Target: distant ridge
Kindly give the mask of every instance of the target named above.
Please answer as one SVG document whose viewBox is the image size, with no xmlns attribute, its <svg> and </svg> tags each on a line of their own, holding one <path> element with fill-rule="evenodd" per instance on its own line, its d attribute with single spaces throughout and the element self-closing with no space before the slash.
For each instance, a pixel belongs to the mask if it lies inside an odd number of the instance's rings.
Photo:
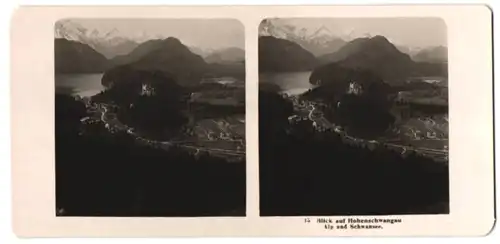
<svg viewBox="0 0 500 244">
<path fill-rule="evenodd" d="M 245 59 L 245 52 L 243 49 L 235 47 L 229 47 L 231 48 L 226 48 L 214 51 L 206 57 L 204 58 L 207 63 L 217 63 L 221 64 L 226 63 L 236 63 L 243 62 Z"/>
<path fill-rule="evenodd" d="M 113 66 L 118 67 L 125 64 L 139 70 L 156 70 L 173 75 L 178 83 L 182 85 L 190 85 L 200 81 L 204 73 L 207 73 L 207 64 L 202 57 L 191 52 L 187 46 L 183 45 L 179 39 L 172 37 L 160 40 L 151 40 L 143 43 L 127 55 L 117 57 L 112 60 Z"/>
<path fill-rule="evenodd" d="M 291 41 L 270 36 L 261 36 L 259 39 L 259 72 L 278 72 L 303 71 L 312 70 L 316 65 L 316 59 L 313 54 L 306 50 L 296 43 Z"/>
<path fill-rule="evenodd" d="M 373 37 L 363 38 L 358 38 L 348 43 L 336 52 L 319 57 L 320 64 L 326 64 L 335 62 L 342 66 L 354 69 L 368 70 L 376 74 L 389 84 L 396 84 L 406 82 L 407 78 L 414 76 L 437 75 L 446 75 L 446 73 L 442 72 L 442 68 L 432 64 L 426 63 L 420 63 L 414 62 L 408 54 L 402 52 L 394 45 L 383 36 L 378 35 Z"/>
<path fill-rule="evenodd" d="M 311 32 L 304 28 L 300 29 L 290 25 L 283 25 L 278 23 L 273 19 L 265 19 L 260 25 L 259 36 L 272 36 L 281 39 L 285 39 L 296 43 L 317 57 L 326 54 L 336 51 L 346 44 L 346 41 L 336 35 L 325 26 L 321 26 Z"/>
<path fill-rule="evenodd" d="M 178 39 L 174 37 L 169 37 L 164 39 L 149 40 L 141 44 L 135 49 L 127 55 L 118 56 L 111 60 L 112 67 L 116 67 L 112 70 L 119 69 L 125 65 L 137 70 L 160 71 L 173 77 L 179 85 L 186 86 L 196 85 L 206 76 L 229 76 L 241 79 L 245 79 L 244 54 L 243 50 L 230 49 L 213 58 L 219 62 L 212 63 L 208 63 L 199 55 L 192 52 L 190 48 L 185 45 Z M 242 54 L 243 58 L 239 58 Z"/>
<path fill-rule="evenodd" d="M 109 67 L 109 63 L 105 56 L 95 50 L 86 44 L 61 38 L 57 38 L 54 40 L 55 62 L 55 73 L 100 73 L 105 71 Z"/>
<path fill-rule="evenodd" d="M 440 63 L 447 63 L 448 61 L 448 51 L 447 47 L 441 46 L 438 46 L 434 47 L 426 48 L 422 50 L 421 50 L 414 55 L 412 57 L 413 60 L 419 62 Z"/>
<path fill-rule="evenodd" d="M 143 36 L 134 39 L 121 36 L 119 31 L 115 28 L 107 32 L 102 33 L 96 30 L 90 30 L 70 20 L 62 20 L 55 23 L 55 38 L 63 38 L 68 40 L 75 41 L 88 45 L 109 59 L 119 55 L 127 54 L 141 43 Z"/>
</svg>

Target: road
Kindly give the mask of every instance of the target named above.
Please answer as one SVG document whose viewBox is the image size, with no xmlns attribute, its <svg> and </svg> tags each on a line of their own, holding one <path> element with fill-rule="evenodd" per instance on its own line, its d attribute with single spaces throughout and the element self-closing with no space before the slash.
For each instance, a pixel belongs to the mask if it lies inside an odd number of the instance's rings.
<svg viewBox="0 0 500 244">
<path fill-rule="evenodd" d="M 107 129 L 123 130 L 119 127 L 125 127 L 125 131 L 132 136 L 137 140 L 152 145 L 156 145 L 164 149 L 167 149 L 172 146 L 176 146 L 182 148 L 190 150 L 195 150 L 195 154 L 197 154 L 201 151 L 212 153 L 222 154 L 232 156 L 245 156 L 245 152 L 243 151 L 232 150 L 212 148 L 194 146 L 184 145 L 180 144 L 190 141 L 161 141 L 151 140 L 140 136 L 127 126 L 122 124 L 114 123 L 110 122 L 107 118 L 109 114 L 109 110 L 106 104 L 100 104 L 99 110 L 101 113 L 101 121 L 105 124 Z M 243 140 L 230 140 L 233 141 L 237 141 L 243 145 Z"/>
<path fill-rule="evenodd" d="M 313 113 L 315 109 L 315 106 L 312 104 L 311 103 L 308 107 L 309 109 L 310 107 L 308 116 L 309 120 L 314 121 L 313 117 L 312 116 Z"/>
<path fill-rule="evenodd" d="M 431 156 L 436 156 L 441 157 L 448 158 L 448 151 L 421 147 L 417 148 L 410 147 L 402 145 L 391 143 L 387 143 L 375 141 L 369 141 L 364 139 L 358 138 L 353 137 L 349 135 L 338 126 L 330 122 L 325 118 L 324 118 L 323 114 L 316 111 L 316 106 L 311 102 L 307 102 L 306 106 L 301 105 L 297 104 L 299 102 L 295 99 L 292 99 L 295 108 L 306 108 L 309 112 L 307 116 L 309 120 L 313 122 L 315 126 L 320 126 L 328 129 L 332 129 L 344 138 L 349 140 L 354 143 L 383 145 L 383 146 L 402 149 L 403 150 L 401 154 L 404 154 L 408 152 L 413 151 L 420 154 Z M 319 116 L 314 116 L 314 114 L 319 114 Z"/>
<path fill-rule="evenodd" d="M 101 119 L 106 125 L 107 123 L 105 120 L 105 116 L 107 112 L 107 107 L 105 106 L 103 107 L 104 111 L 102 112 Z"/>
</svg>

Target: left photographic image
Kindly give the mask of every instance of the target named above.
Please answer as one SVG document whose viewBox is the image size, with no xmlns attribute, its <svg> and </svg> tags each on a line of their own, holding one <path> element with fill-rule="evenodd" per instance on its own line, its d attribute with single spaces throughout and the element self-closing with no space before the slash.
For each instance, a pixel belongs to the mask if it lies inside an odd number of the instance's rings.
<svg viewBox="0 0 500 244">
<path fill-rule="evenodd" d="M 246 216 L 245 97 L 245 42 L 243 25 L 235 19 L 63 19 L 55 23 L 54 49 L 55 61 L 55 132 L 56 216 L 131 216 L 170 217 Z"/>
</svg>

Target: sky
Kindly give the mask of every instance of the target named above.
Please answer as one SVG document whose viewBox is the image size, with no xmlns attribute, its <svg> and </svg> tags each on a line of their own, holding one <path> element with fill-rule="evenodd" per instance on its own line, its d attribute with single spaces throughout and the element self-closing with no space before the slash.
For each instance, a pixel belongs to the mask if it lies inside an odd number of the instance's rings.
<svg viewBox="0 0 500 244">
<path fill-rule="evenodd" d="M 280 19 L 277 23 L 283 23 L 292 25 L 298 28 L 305 28 L 309 30 L 315 30 L 323 26 L 329 29 L 335 35 L 348 39 L 352 39 L 364 36 L 368 34 L 372 36 L 377 35 L 383 35 L 390 41 L 395 44 L 413 47 L 447 46 L 447 40 L 446 25 L 444 21 L 438 18 L 327 18 L 296 18 L 292 19 Z"/>
<path fill-rule="evenodd" d="M 181 20 L 173 19 L 97 19 L 73 19 L 70 21 L 78 24 L 91 31 L 95 29 L 101 33 L 106 33 L 116 28 L 120 36 L 133 37 L 137 37 L 146 34 L 153 37 L 175 37 L 181 40 L 182 43 L 189 46 L 194 46 L 206 49 L 215 49 L 229 47 L 235 47 L 244 48 L 244 30 L 243 26 L 239 21 L 231 19 L 183 19 Z"/>
</svg>

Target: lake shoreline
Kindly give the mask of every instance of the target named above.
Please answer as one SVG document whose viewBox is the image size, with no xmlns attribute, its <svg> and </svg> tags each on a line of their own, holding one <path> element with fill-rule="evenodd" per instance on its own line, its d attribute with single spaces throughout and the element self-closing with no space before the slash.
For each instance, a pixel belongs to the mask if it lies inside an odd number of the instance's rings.
<svg viewBox="0 0 500 244">
<path fill-rule="evenodd" d="M 309 82 L 309 78 L 312 72 L 313 71 L 306 71 L 304 72 L 292 72 L 270 73 L 263 73 L 259 74 L 259 83 L 268 83 L 278 85 L 281 89 L 280 93 L 285 94 L 289 96 L 298 95 L 302 94 L 312 88 L 317 87 Z"/>
<path fill-rule="evenodd" d="M 73 96 L 87 97 L 91 97 L 106 89 L 101 83 L 101 80 L 104 73 L 85 73 L 83 74 L 55 74 L 55 92 L 61 94 L 65 94 Z"/>
</svg>

